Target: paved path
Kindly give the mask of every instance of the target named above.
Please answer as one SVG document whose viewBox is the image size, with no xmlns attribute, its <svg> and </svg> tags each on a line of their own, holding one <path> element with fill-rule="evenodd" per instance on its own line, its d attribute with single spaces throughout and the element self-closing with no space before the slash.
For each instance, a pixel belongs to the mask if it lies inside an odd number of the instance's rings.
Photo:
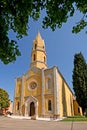
<svg viewBox="0 0 87 130">
<path fill-rule="evenodd" d="M 55 121 L 42 121 L 36 120 L 20 119 L 16 119 L 5 117 L 0 117 L 0 130 L 87 130 L 87 122 L 73 122 L 75 123 L 71 122 L 67 122 Z"/>
</svg>

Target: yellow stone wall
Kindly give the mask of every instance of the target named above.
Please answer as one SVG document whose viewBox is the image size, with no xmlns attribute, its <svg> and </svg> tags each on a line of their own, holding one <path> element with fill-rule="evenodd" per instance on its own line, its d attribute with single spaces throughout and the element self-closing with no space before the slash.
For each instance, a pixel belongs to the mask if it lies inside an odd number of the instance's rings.
<svg viewBox="0 0 87 130">
<path fill-rule="evenodd" d="M 21 92 L 22 80 L 20 79 L 17 80 L 16 89 L 16 97 L 20 97 Z"/>
<path fill-rule="evenodd" d="M 21 112 L 18 110 L 17 109 L 18 102 L 20 105 L 21 101 L 21 92 L 22 80 L 23 79 L 19 78 L 17 79 L 16 80 L 15 92 L 14 97 L 15 95 L 14 105 L 14 109 L 13 110 L 15 114 L 19 114 Z"/>
<path fill-rule="evenodd" d="M 74 105 L 74 115 L 78 116 L 76 115 L 82 116 L 83 114 L 82 115 L 82 110 L 80 106 L 79 105 L 76 100 L 73 101 Z"/>
<path fill-rule="evenodd" d="M 17 105 L 18 101 L 20 105 L 20 102 L 22 107 L 22 112 L 24 115 L 25 111 L 25 103 L 29 96 L 31 96 L 35 97 L 38 101 L 38 115 L 41 116 L 42 112 L 42 82 L 44 82 L 44 87 L 45 85 L 44 92 L 44 107 L 45 111 L 44 115 L 48 117 L 49 116 L 54 115 L 54 85 L 55 87 L 54 80 L 54 72 L 53 68 L 51 69 L 46 69 L 44 72 L 44 81 L 42 81 L 42 69 L 37 69 L 37 71 L 31 70 L 30 70 L 26 73 L 23 78 L 19 78 L 17 79 L 16 88 L 15 96 L 15 100 L 14 103 L 15 101 L 14 111 L 16 114 L 21 113 L 20 110 L 16 110 Z M 58 94 L 60 114 L 59 116 L 61 117 L 65 116 L 82 115 L 81 113 L 82 113 L 81 109 L 78 104 L 79 103 L 75 102 L 75 100 L 73 104 L 74 96 L 68 85 L 63 77 L 60 72 L 57 73 L 58 81 L 58 88 L 59 94 Z M 35 81 L 37 84 L 37 88 L 33 90 L 31 90 L 29 84 L 33 81 Z M 48 100 L 51 100 L 52 102 L 53 111 L 48 111 Z M 23 98 L 22 98 L 21 97 L 22 83 L 22 81 L 24 77 L 24 85 Z M 47 82 L 50 78 L 51 80 L 50 85 L 50 89 L 47 88 Z M 79 114 L 78 112 L 78 107 L 80 110 Z M 21 102 L 21 98 L 22 100 Z"/>
<path fill-rule="evenodd" d="M 34 97 L 38 100 L 38 114 L 41 115 L 41 105 L 42 107 L 41 99 L 41 95 L 42 87 L 41 89 L 42 84 L 41 77 L 42 79 L 41 71 L 40 69 L 40 72 L 36 73 L 38 72 L 35 73 L 34 71 L 29 71 L 29 74 L 28 72 L 29 77 L 26 81 L 25 92 L 24 97 L 27 97 L 32 95 Z M 35 81 L 37 84 L 37 88 L 33 90 L 31 90 L 29 84 L 33 81 Z"/>
<path fill-rule="evenodd" d="M 44 64 L 44 59 L 45 53 L 42 51 L 37 51 L 36 54 L 37 57 L 35 58 L 43 62 Z"/>
<path fill-rule="evenodd" d="M 60 73 L 58 73 L 58 77 L 59 87 L 60 85 L 59 91 L 60 95 L 59 95 L 60 109 L 60 117 L 65 116 L 73 116 L 74 115 L 73 106 L 73 94 L 69 88 L 69 87 L 65 80 Z"/>
</svg>

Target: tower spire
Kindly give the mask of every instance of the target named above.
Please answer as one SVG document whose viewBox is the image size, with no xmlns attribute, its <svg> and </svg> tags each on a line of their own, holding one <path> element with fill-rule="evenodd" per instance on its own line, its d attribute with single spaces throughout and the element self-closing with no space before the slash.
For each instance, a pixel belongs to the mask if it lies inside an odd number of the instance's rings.
<svg viewBox="0 0 87 130">
<path fill-rule="evenodd" d="M 37 33 L 35 40 L 34 38 L 33 46 L 31 54 L 31 62 L 30 67 L 35 66 L 41 69 L 43 68 L 47 68 L 46 59 L 47 59 L 46 54 L 45 45 L 44 41 L 41 36 L 39 31 L 38 30 L 38 35 Z"/>
</svg>

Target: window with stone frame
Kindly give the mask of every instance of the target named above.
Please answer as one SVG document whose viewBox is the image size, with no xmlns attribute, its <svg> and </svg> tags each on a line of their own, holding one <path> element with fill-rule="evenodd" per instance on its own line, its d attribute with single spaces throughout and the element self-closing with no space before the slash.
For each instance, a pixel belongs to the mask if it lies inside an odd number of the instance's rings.
<svg viewBox="0 0 87 130">
<path fill-rule="evenodd" d="M 52 111 L 52 101 L 50 100 L 48 100 L 48 111 Z"/>
</svg>

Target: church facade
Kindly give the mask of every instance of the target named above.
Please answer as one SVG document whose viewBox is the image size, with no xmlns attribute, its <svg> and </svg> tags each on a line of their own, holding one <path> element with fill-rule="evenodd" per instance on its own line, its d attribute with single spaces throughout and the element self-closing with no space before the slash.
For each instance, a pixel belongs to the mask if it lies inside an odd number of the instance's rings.
<svg viewBox="0 0 87 130">
<path fill-rule="evenodd" d="M 47 58 L 44 40 L 42 38 L 40 34 L 41 33 L 38 33 L 33 43 L 33 45 L 31 55 L 31 59 L 30 68 L 25 74 L 20 77 L 17 78 L 15 84 L 14 103 L 13 111 L 14 115 L 20 115 L 28 117 L 32 117 L 35 116 L 35 118 L 40 117 L 57 117 L 55 118 L 61 117 L 78 115 L 82 115 L 81 108 L 75 99 L 75 97 L 64 78 L 57 67 L 55 66 L 51 67 L 53 68 L 48 68 L 47 65 Z"/>
</svg>

